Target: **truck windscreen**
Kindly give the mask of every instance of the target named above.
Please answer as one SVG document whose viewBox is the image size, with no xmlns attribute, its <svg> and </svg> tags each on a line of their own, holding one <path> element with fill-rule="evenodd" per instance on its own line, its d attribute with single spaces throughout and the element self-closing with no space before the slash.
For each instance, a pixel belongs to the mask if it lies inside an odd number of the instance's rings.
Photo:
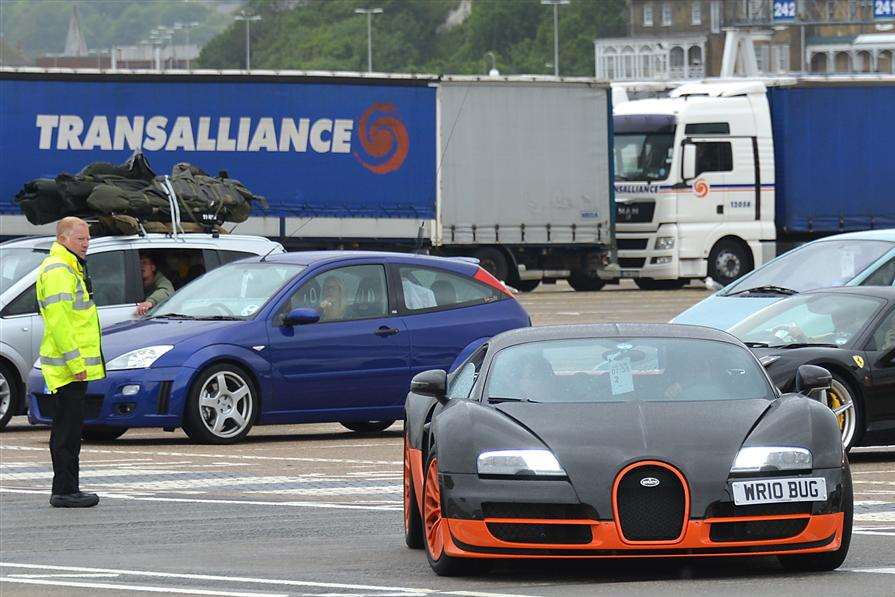
<svg viewBox="0 0 895 597">
<path fill-rule="evenodd" d="M 663 115 L 616 115 L 614 119 L 614 168 L 617 181 L 658 181 L 667 179 L 671 169 L 675 129 L 676 124 L 673 116 Z"/>
</svg>

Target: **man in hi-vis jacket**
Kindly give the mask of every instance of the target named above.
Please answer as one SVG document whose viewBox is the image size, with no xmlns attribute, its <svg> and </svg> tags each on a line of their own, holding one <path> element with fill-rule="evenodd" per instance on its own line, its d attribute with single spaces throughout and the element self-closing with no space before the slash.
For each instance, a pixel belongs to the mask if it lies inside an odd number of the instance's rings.
<svg viewBox="0 0 895 597">
<path fill-rule="evenodd" d="M 88 381 L 106 377 L 100 346 L 101 335 L 97 309 L 91 298 L 92 290 L 85 263 L 90 238 L 87 223 L 75 217 L 66 217 L 57 223 L 57 238 L 39 270 L 36 292 L 41 315 L 44 321 L 44 331 L 40 349 L 40 365 L 47 389 L 53 397 L 53 418 L 50 447 L 54 473 L 50 503 L 53 507 L 93 507 L 100 501 L 96 494 L 79 492 L 79 456 L 84 415 L 84 403 Z"/>
</svg>

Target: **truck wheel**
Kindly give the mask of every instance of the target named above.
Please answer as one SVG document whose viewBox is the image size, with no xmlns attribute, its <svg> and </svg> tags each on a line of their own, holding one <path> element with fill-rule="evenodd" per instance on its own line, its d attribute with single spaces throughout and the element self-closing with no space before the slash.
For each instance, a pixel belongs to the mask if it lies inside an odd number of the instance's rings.
<svg viewBox="0 0 895 597">
<path fill-rule="evenodd" d="M 684 279 L 657 280 L 650 278 L 635 278 L 635 284 L 642 290 L 671 290 L 683 288 L 687 284 L 688 280 Z"/>
<path fill-rule="evenodd" d="M 507 281 L 509 273 L 509 266 L 506 258 L 500 250 L 490 247 L 485 247 L 477 250 L 474 256 L 480 261 L 480 266 L 501 281 Z"/>
<path fill-rule="evenodd" d="M 536 289 L 540 284 L 542 280 L 518 280 L 511 284 L 512 286 L 521 292 L 530 292 Z"/>
<path fill-rule="evenodd" d="M 579 272 L 573 274 L 569 277 L 568 282 L 573 289 L 577 291 L 597 291 L 601 289 L 605 286 L 605 281 L 596 276 L 591 277 Z"/>
<path fill-rule="evenodd" d="M 18 411 L 20 407 L 22 397 L 19 384 L 16 376 L 11 368 L 4 364 L 0 364 L 0 431 L 4 428 Z"/>
<path fill-rule="evenodd" d="M 718 241 L 712 249 L 708 259 L 708 272 L 710 277 L 724 287 L 753 269 L 753 260 L 748 248 L 736 241 L 728 238 Z"/>
</svg>

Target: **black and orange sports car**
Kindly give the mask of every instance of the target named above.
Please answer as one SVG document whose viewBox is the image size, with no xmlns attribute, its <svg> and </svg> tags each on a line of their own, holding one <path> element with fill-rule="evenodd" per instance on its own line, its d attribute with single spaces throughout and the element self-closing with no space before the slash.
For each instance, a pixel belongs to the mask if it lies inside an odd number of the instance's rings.
<svg viewBox="0 0 895 597">
<path fill-rule="evenodd" d="M 623 324 L 529 328 L 498 334 L 451 372 L 423 371 L 414 378 L 406 405 L 404 469 L 405 541 L 410 548 L 423 548 L 433 570 L 440 575 L 464 574 L 498 558 L 585 558 L 776 555 L 785 567 L 812 570 L 834 569 L 842 563 L 850 546 L 853 506 L 851 477 L 835 415 L 827 406 L 808 396 L 829 387 L 831 376 L 825 369 L 807 364 L 798 370 L 797 393 L 781 394 L 749 348 L 725 332 L 692 326 Z"/>
</svg>

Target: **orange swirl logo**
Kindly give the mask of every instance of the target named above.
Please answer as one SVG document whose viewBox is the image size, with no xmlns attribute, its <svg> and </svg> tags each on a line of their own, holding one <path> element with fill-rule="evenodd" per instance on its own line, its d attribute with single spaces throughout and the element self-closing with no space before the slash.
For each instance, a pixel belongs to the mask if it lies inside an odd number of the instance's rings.
<svg viewBox="0 0 895 597">
<path fill-rule="evenodd" d="M 354 155 L 363 167 L 376 174 L 387 174 L 400 168 L 407 156 L 409 148 L 409 137 L 403 122 L 395 116 L 396 110 L 395 105 L 388 103 L 375 103 L 364 112 L 358 123 L 358 135 L 365 155 L 363 157 L 355 150 Z"/>
<path fill-rule="evenodd" d="M 694 182 L 693 186 L 693 190 L 697 197 L 703 198 L 709 194 L 710 190 L 710 186 L 708 182 L 703 179 L 699 179 Z"/>
</svg>

